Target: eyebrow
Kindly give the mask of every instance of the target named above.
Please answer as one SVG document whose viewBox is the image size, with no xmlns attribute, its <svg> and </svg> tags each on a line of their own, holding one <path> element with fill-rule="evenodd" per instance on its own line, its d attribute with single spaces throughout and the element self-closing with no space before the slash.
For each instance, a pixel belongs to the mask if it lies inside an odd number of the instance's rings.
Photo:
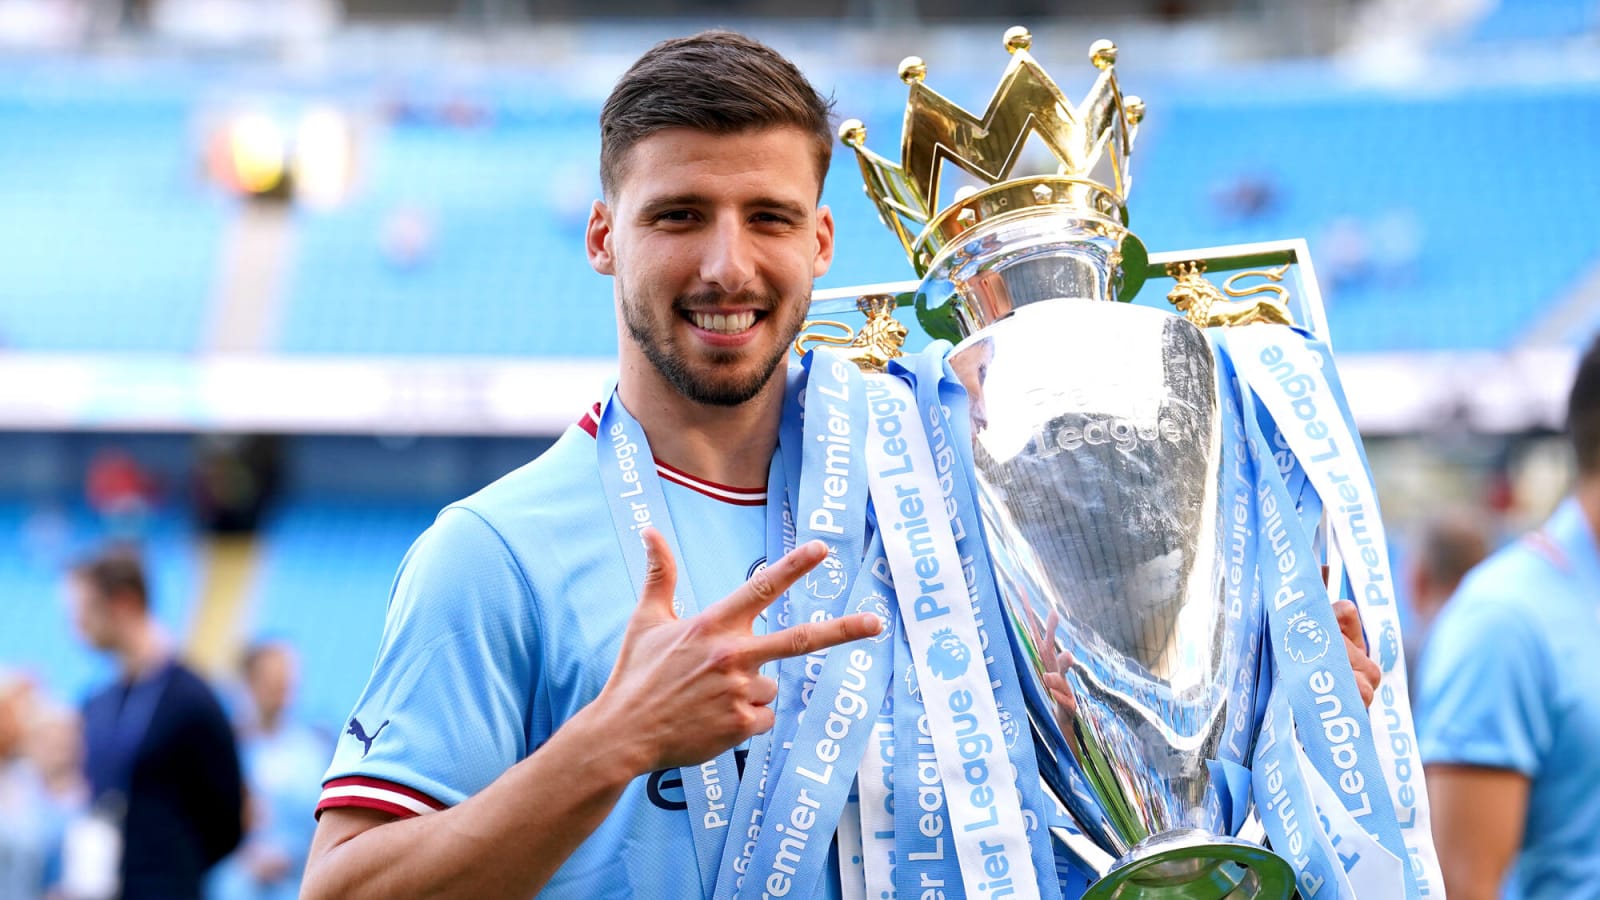
<svg viewBox="0 0 1600 900">
<path fill-rule="evenodd" d="M 703 195 L 692 193 L 683 193 L 658 197 L 643 204 L 641 208 L 641 214 L 648 216 L 670 208 L 683 206 L 700 207 L 710 205 L 710 199 Z M 807 210 L 799 204 L 770 196 L 758 196 L 744 205 L 748 208 L 772 210 L 783 212 L 796 217 L 803 217 L 807 215 Z"/>
</svg>

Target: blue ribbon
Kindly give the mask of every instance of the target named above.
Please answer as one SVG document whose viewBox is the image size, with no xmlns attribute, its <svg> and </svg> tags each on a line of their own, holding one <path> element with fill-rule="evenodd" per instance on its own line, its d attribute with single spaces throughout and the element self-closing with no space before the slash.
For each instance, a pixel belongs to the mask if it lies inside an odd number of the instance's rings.
<svg viewBox="0 0 1600 900">
<path fill-rule="evenodd" d="M 1260 426 L 1261 411 L 1252 390 L 1240 387 L 1237 391 L 1256 468 L 1256 519 L 1259 583 L 1266 604 L 1275 673 L 1274 692 L 1281 691 L 1307 759 L 1358 824 L 1399 860 L 1407 857 L 1366 711 L 1345 657 L 1342 638 L 1321 575 L 1319 561 L 1267 437 Z M 1318 840 L 1301 840 L 1306 853 L 1286 853 L 1302 877 L 1326 878 L 1318 872 L 1335 872 L 1338 858 L 1319 827 L 1313 833 Z M 1273 833 L 1274 818 L 1262 814 L 1279 852 L 1294 835 Z M 1300 783 L 1298 762 L 1294 768 L 1280 767 L 1284 779 Z M 1239 385 L 1230 360 L 1226 367 L 1230 385 Z M 1407 882 L 1408 897 L 1415 897 L 1415 885 Z"/>
<path fill-rule="evenodd" d="M 1038 769 L 1011 631 L 1001 604 L 985 540 L 973 482 L 968 398 L 965 389 L 947 362 L 948 347 L 939 345 L 902 360 L 912 375 L 923 420 L 968 585 L 969 595 L 976 608 L 985 661 L 1001 717 L 1008 756 L 1014 768 L 1041 898 L 1060 898 L 1061 884 L 1054 876 L 1055 860 L 1047 829 L 1053 806 L 1044 797 L 1037 774 Z"/>
<path fill-rule="evenodd" d="M 965 898 L 959 863 L 951 836 L 950 820 L 934 748 L 918 684 L 914 659 L 903 621 L 897 617 L 894 641 L 894 672 L 893 699 L 895 718 L 894 810 L 896 841 L 894 876 L 897 897 L 916 898 L 930 890 L 941 891 L 947 900 Z"/>
<path fill-rule="evenodd" d="M 747 877 L 743 893 L 765 897 L 812 897 L 820 881 L 831 837 L 847 804 L 857 770 L 867 750 L 877 710 L 881 708 L 892 674 L 892 650 L 888 629 L 897 618 L 894 608 L 877 590 L 877 582 L 870 576 L 858 579 L 849 601 L 852 609 L 875 612 L 885 619 L 886 630 L 876 638 L 828 650 L 806 711 L 794 735 L 785 763 L 778 771 L 752 861 L 753 884 Z M 882 542 L 874 536 L 868 556 L 869 561 L 882 558 Z"/>
<path fill-rule="evenodd" d="M 640 534 L 646 525 L 655 528 L 664 538 L 675 559 L 682 559 L 654 460 L 643 430 L 611 391 L 602 410 L 596 440 L 599 469 L 613 523 L 635 592 L 642 594 L 647 558 Z M 738 791 L 738 768 L 732 747 L 703 765 L 680 767 L 691 824 L 692 837 L 704 893 L 709 894 L 714 887 L 727 833 L 727 807 Z M 693 588 L 693 571 L 678 579 L 672 608 L 683 618 L 700 612 Z"/>
</svg>

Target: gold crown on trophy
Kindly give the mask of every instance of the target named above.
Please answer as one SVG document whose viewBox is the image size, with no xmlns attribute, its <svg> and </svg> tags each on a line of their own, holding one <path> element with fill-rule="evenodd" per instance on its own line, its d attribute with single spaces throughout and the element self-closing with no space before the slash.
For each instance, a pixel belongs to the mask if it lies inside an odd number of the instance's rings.
<svg viewBox="0 0 1600 900">
<path fill-rule="evenodd" d="M 1114 71 L 1117 49 L 1111 41 L 1099 40 L 1090 47 L 1090 60 L 1101 73 L 1082 104 L 1072 107 L 1052 79 L 1028 52 L 1033 38 L 1025 27 L 1006 30 L 1003 42 L 1012 57 L 985 112 L 977 117 L 925 85 L 926 64 L 915 55 L 901 62 L 898 74 L 910 86 L 902 137 L 902 160 L 898 165 L 866 148 L 866 128 L 859 119 L 846 120 L 840 127 L 840 139 L 857 153 L 867 191 L 882 219 L 901 241 L 919 275 L 925 275 L 942 247 L 957 240 L 979 224 L 1003 217 L 1066 212 L 1100 223 L 1110 237 L 1126 235 L 1125 197 L 1130 184 L 1126 165 L 1144 108 L 1139 97 L 1122 95 Z M 1011 177 L 1032 134 L 1036 133 L 1058 162 L 1055 172 Z M 946 205 L 938 203 L 941 177 L 945 162 L 954 164 L 988 185 L 962 187 Z"/>
</svg>

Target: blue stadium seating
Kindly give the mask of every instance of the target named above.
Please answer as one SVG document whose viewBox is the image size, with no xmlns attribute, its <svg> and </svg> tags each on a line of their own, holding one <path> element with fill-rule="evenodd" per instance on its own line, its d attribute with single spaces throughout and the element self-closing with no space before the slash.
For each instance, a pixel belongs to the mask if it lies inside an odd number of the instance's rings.
<svg viewBox="0 0 1600 900">
<path fill-rule="evenodd" d="M 1600 19 L 1600 8 L 1591 0 L 1499 0 L 1459 38 L 1462 45 L 1480 44 L 1502 46 L 1509 42 L 1528 41 L 1547 44 L 1554 41 L 1573 38 L 1592 33 Z"/>
<path fill-rule="evenodd" d="M 4 261 L 0 295 L 0 347 L 33 350 L 180 352 L 198 347 L 217 274 L 217 253 L 229 203 L 206 192 L 198 173 L 198 151 L 190 134 L 194 97 L 111 93 L 86 89 L 29 93 L 17 89 L 30 82 L 19 78 L 0 91 L 0 255 Z"/>
<path fill-rule="evenodd" d="M 262 533 L 263 553 L 252 605 L 251 635 L 287 640 L 297 648 L 303 661 L 299 703 L 303 717 L 312 724 L 339 733 L 371 670 L 379 642 L 392 579 L 409 545 L 433 519 L 437 506 L 353 502 L 305 501 L 287 504 L 272 516 Z"/>
<path fill-rule="evenodd" d="M 1150 113 L 1135 154 L 1132 224 L 1153 250 L 1300 236 L 1308 237 L 1328 299 L 1334 341 L 1344 352 L 1506 347 L 1600 260 L 1600 235 L 1589 225 L 1600 198 L 1593 158 L 1600 141 L 1600 88 L 1581 81 L 1394 92 L 1347 83 L 1326 64 L 1307 63 L 1142 82 Z M 609 356 L 616 350 L 609 284 L 590 270 L 579 248 L 589 199 L 596 194 L 595 88 L 522 73 L 470 91 L 477 112 L 464 119 L 399 112 L 364 138 L 357 192 L 344 208 L 296 211 L 294 251 L 273 349 L 295 354 L 433 354 Z M 215 283 L 218 243 L 233 208 L 199 185 L 192 129 L 208 81 L 194 72 L 124 96 L 88 75 L 39 88 L 37 79 L 0 79 L 0 246 L 6 253 L 6 282 L 0 289 L 0 344 L 30 349 L 191 351 L 201 348 L 208 296 Z M 840 149 L 824 193 L 838 220 L 839 254 L 822 287 L 906 278 L 911 268 L 861 192 L 852 154 Z M 842 70 L 832 81 L 841 112 L 867 120 L 876 150 L 895 153 L 906 89 L 885 72 Z M 1578 4 L 1531 0 L 1504 4 L 1492 16 L 1528 16 L 1562 30 Z M 957 99 L 981 104 L 993 71 L 940 70 L 941 83 L 974 87 Z M 413 259 L 395 251 L 396 231 L 420 228 L 425 248 Z M 379 91 L 355 89 L 358 103 L 386 110 Z"/>
</svg>

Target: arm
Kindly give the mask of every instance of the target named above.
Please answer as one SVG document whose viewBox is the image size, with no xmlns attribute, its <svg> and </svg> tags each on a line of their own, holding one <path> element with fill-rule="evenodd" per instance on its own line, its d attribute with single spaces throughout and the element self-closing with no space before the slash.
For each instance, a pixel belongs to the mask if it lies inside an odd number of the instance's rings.
<svg viewBox="0 0 1600 900">
<path fill-rule="evenodd" d="M 1434 837 L 1443 872 L 1447 895 L 1456 900 L 1497 900 L 1503 882 L 1522 843 L 1530 786 L 1528 777 L 1514 770 L 1451 764 L 1433 764 L 1425 767 L 1432 816 Z"/>
<path fill-rule="evenodd" d="M 1417 703 L 1419 748 L 1425 767 L 1434 836 L 1446 888 L 1452 898 L 1498 897 L 1503 881 L 1523 844 L 1532 782 L 1544 767 L 1558 728 L 1556 713 L 1563 689 L 1549 665 L 1553 654 L 1520 605 L 1502 598 L 1503 584 L 1469 584 L 1442 611 L 1420 660 Z"/>
<path fill-rule="evenodd" d="M 625 633 L 616 667 L 599 697 L 556 731 L 542 747 L 457 807 L 404 821 L 370 810 L 330 809 L 322 814 L 301 893 L 303 898 L 526 897 L 544 885 L 564 860 L 600 825 L 632 778 L 658 769 L 699 763 L 772 726 L 776 683 L 758 673 L 762 663 L 785 656 L 800 655 L 875 633 L 880 625 L 870 613 L 803 625 L 761 637 L 750 634 L 755 616 L 821 559 L 825 550 L 817 541 L 799 548 L 696 617 L 680 621 L 670 612 L 676 568 L 659 533 L 646 531 L 649 566 L 645 587 Z"/>
</svg>

